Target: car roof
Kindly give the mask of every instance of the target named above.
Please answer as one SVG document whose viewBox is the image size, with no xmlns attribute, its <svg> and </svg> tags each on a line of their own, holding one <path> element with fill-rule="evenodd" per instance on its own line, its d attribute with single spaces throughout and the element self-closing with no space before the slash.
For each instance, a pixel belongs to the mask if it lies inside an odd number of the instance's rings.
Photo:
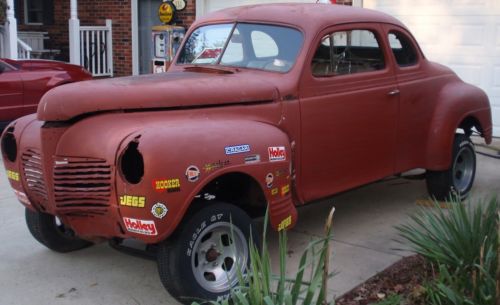
<svg viewBox="0 0 500 305">
<path fill-rule="evenodd" d="M 323 4 L 315 3 L 278 3 L 276 4 L 266 4 L 241 6 L 219 10 L 208 14 L 199 19 L 197 23 L 202 23 L 208 21 L 264 22 L 290 24 L 301 28 L 307 30 L 317 31 L 332 25 L 359 22 L 387 23 L 397 25 L 401 27 L 406 28 L 400 21 L 393 17 L 384 13 L 373 10 L 342 5 Z"/>
</svg>

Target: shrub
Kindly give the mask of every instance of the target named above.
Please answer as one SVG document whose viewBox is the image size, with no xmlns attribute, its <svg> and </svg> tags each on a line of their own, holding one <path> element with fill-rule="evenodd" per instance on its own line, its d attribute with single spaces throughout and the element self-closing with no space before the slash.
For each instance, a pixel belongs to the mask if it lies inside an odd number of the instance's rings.
<svg viewBox="0 0 500 305">
<path fill-rule="evenodd" d="M 433 265 L 437 273 L 436 280 L 427 286 L 427 301 L 431 304 L 457 304 L 495 305 L 500 294 L 497 290 L 499 279 L 497 275 L 499 271 L 499 249 L 500 205 L 495 197 L 488 202 L 481 202 L 467 206 L 458 200 L 452 200 L 449 212 L 445 212 L 436 205 L 436 210 L 422 209 L 411 217 L 411 223 L 397 227 L 401 237 L 410 243 L 411 247 Z"/>
</svg>

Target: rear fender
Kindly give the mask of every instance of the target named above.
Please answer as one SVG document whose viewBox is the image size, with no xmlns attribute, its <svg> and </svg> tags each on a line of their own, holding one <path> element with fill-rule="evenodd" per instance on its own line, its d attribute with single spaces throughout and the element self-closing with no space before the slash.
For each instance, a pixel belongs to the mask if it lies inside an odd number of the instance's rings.
<svg viewBox="0 0 500 305">
<path fill-rule="evenodd" d="M 444 170 L 449 168 L 451 164 L 454 136 L 461 123 L 468 118 L 472 118 L 480 124 L 479 130 L 486 143 L 491 143 L 492 137 L 492 124 L 490 104 L 487 96 L 480 88 L 457 81 L 448 84 L 442 89 L 436 100 L 436 105 L 429 132 L 427 146 L 426 169 L 433 170 Z"/>
</svg>

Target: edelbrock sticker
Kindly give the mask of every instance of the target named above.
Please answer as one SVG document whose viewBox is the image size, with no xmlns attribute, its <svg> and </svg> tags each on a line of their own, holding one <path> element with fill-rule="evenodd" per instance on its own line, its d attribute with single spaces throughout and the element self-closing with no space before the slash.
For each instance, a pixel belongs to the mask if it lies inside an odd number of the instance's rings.
<svg viewBox="0 0 500 305">
<path fill-rule="evenodd" d="M 151 236 L 155 236 L 158 234 L 156 228 L 154 221 L 146 220 L 135 219 L 133 218 L 123 217 L 124 224 L 127 231 L 139 234 Z"/>
<path fill-rule="evenodd" d="M 272 162 L 277 161 L 282 161 L 286 160 L 286 151 L 284 146 L 281 146 L 277 147 L 268 147 L 269 162 L 270 161 Z"/>
<path fill-rule="evenodd" d="M 242 145 L 229 146 L 225 147 L 225 154 L 227 155 L 240 154 L 238 153 L 250 152 L 250 145 L 246 144 Z"/>
<path fill-rule="evenodd" d="M 154 217 L 161 219 L 167 215 L 168 209 L 165 204 L 159 202 L 155 204 L 154 204 L 151 209 L 151 212 Z"/>
</svg>

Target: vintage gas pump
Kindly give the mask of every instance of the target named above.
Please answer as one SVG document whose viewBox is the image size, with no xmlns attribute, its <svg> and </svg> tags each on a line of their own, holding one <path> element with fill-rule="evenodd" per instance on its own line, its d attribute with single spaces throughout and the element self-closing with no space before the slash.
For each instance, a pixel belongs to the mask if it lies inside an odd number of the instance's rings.
<svg viewBox="0 0 500 305">
<path fill-rule="evenodd" d="M 166 1 L 161 4 L 158 11 L 159 20 L 165 25 L 154 26 L 152 27 L 153 59 L 152 57 L 153 73 L 158 73 L 165 72 L 170 65 L 185 35 L 185 29 L 180 26 L 173 25 L 176 17 L 176 11 L 184 9 L 186 4 L 184 0 L 179 0 L 175 1 Z"/>
</svg>

